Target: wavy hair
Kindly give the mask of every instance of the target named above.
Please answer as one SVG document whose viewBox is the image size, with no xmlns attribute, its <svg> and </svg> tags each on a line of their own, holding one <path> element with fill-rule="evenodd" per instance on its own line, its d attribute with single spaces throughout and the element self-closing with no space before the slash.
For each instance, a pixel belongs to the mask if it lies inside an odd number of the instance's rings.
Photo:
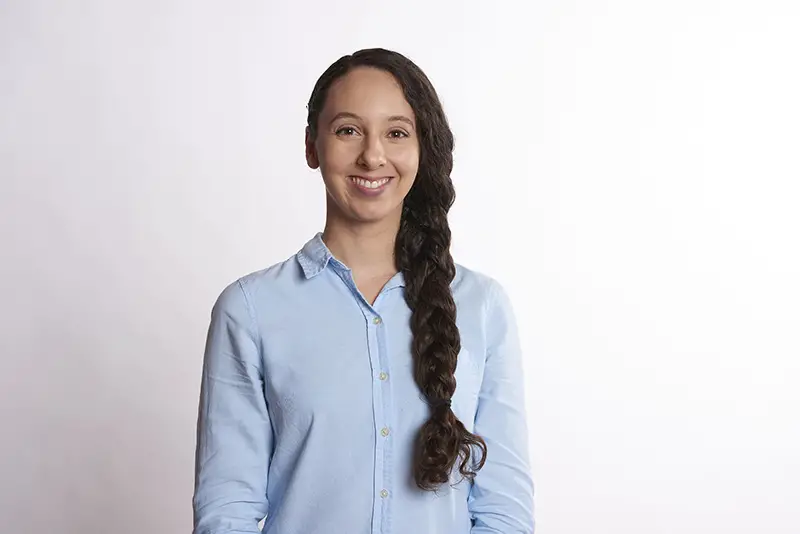
<svg viewBox="0 0 800 534">
<path fill-rule="evenodd" d="M 390 73 L 400 85 L 415 115 L 420 147 L 420 157 L 417 178 L 405 199 L 394 251 L 396 267 L 405 277 L 405 299 L 412 313 L 410 323 L 413 339 L 411 346 L 415 381 L 430 406 L 430 418 L 421 426 L 415 445 L 413 468 L 414 481 L 421 490 L 434 490 L 446 483 L 456 462 L 462 477 L 472 479 L 485 463 L 487 448 L 481 437 L 468 431 L 451 409 L 451 400 L 456 388 L 455 370 L 461 346 L 460 334 L 456 324 L 456 308 L 450 285 L 455 276 L 455 265 L 450 252 L 451 234 L 447 216 L 456 196 L 451 179 L 454 139 L 437 93 L 428 78 L 418 66 L 400 53 L 376 48 L 363 50 L 342 57 L 331 65 L 316 82 L 308 104 L 308 127 L 312 139 L 316 138 L 318 121 L 331 84 L 356 67 L 376 68 Z M 481 450 L 481 458 L 473 463 L 474 446 Z"/>
</svg>

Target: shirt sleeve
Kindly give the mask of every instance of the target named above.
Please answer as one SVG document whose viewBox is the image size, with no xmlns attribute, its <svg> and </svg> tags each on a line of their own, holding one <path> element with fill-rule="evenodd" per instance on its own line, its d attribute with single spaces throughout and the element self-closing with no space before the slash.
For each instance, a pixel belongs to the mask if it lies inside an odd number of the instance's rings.
<svg viewBox="0 0 800 534">
<path fill-rule="evenodd" d="M 509 298 L 500 284 L 492 281 L 488 302 L 487 331 L 487 353 L 483 380 L 480 390 L 475 420 L 474 431 L 485 440 L 488 451 L 485 466 L 478 471 L 471 488 L 468 503 L 473 522 L 471 534 L 534 534 L 533 483 L 529 458 L 522 360 L 515 316 Z"/>
<path fill-rule="evenodd" d="M 266 495 L 268 470 L 273 438 L 264 392 L 264 372 L 259 339 L 256 333 L 255 314 L 240 280 L 224 290 L 213 307 L 205 350 L 198 416 L 194 502 L 194 534 L 255 534 L 260 532 L 258 524 L 268 513 L 268 503 Z"/>
</svg>

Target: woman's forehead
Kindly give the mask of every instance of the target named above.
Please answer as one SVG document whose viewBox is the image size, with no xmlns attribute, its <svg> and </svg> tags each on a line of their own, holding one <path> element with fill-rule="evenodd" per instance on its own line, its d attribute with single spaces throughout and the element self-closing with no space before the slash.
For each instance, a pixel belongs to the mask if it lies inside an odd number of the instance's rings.
<svg viewBox="0 0 800 534">
<path fill-rule="evenodd" d="M 334 82 L 328 93 L 323 115 L 332 116 L 343 113 L 348 113 L 364 119 L 385 119 L 398 116 L 407 116 L 413 120 L 413 111 L 404 94 L 402 88 L 395 78 L 388 72 L 373 68 L 356 68 Z"/>
</svg>

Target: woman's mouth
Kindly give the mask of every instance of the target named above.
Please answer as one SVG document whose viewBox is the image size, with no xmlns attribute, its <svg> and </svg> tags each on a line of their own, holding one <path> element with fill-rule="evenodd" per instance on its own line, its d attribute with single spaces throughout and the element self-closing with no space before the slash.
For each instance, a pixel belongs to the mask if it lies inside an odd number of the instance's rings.
<svg viewBox="0 0 800 534">
<path fill-rule="evenodd" d="M 348 179 L 355 189 L 361 193 L 368 196 L 376 196 L 385 190 L 392 177 L 387 177 L 371 178 L 359 176 L 349 176 Z"/>
</svg>

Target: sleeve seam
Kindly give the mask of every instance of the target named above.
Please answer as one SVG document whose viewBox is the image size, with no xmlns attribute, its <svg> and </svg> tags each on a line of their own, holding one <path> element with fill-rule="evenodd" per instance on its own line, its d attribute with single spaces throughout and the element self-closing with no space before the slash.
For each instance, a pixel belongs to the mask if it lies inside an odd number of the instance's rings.
<svg viewBox="0 0 800 534">
<path fill-rule="evenodd" d="M 250 321 L 250 334 L 258 348 L 260 357 L 263 353 L 263 342 L 258 329 L 258 324 L 256 312 L 254 304 L 244 286 L 243 281 L 240 279 L 236 282 L 244 298 Z"/>
<path fill-rule="evenodd" d="M 488 295 L 486 299 L 485 319 L 486 339 L 486 359 L 487 361 L 492 349 L 491 344 L 492 329 L 494 325 L 493 320 L 498 301 L 498 288 L 499 282 L 492 278 L 489 278 L 488 283 Z"/>
</svg>

